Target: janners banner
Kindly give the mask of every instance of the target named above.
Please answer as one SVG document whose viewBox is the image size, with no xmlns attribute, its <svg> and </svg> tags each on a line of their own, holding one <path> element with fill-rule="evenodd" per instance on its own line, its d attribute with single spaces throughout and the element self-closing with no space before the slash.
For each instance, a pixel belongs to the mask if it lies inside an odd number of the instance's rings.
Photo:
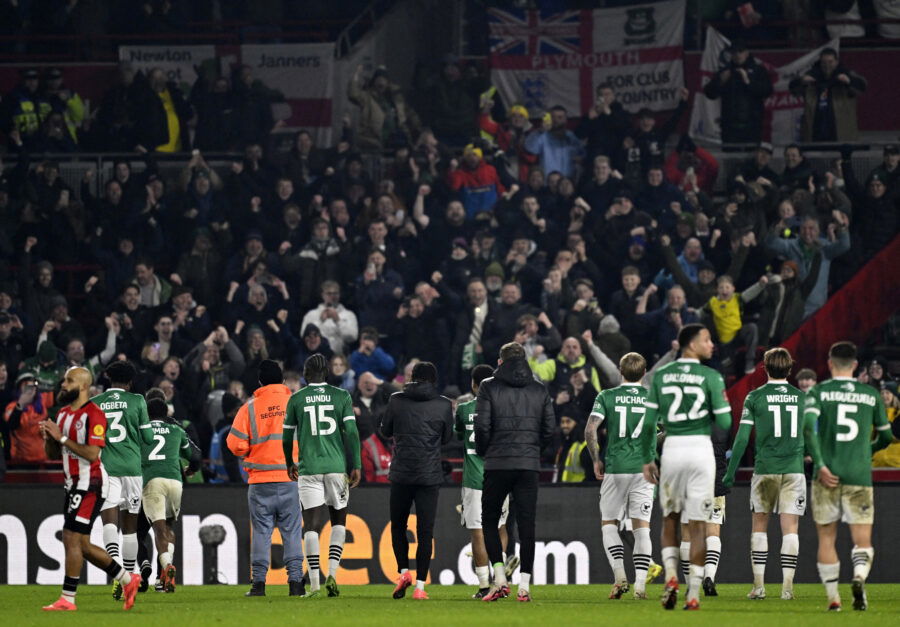
<svg viewBox="0 0 900 627">
<path fill-rule="evenodd" d="M 635 112 L 644 107 L 654 110 L 673 109 L 679 102 L 678 92 L 683 85 L 683 33 L 685 10 L 685 0 L 669 0 L 608 9 L 554 12 L 507 9 L 489 9 L 488 14 L 490 33 L 490 60 L 492 81 L 506 104 L 521 103 L 536 114 L 558 104 L 564 106 L 571 115 L 582 115 L 593 105 L 595 86 L 611 82 L 625 110 Z"/>
<path fill-rule="evenodd" d="M 828 47 L 839 50 L 840 39 L 834 40 L 779 67 L 775 67 L 765 59 L 765 52 L 757 57 L 764 64 L 774 82 L 772 95 L 766 100 L 762 139 L 780 145 L 788 144 L 800 139 L 800 125 L 804 107 L 803 100 L 791 94 L 788 89 L 790 81 L 806 71 L 817 62 L 822 50 Z M 690 133 L 692 137 L 713 142 L 721 142 L 721 99 L 709 100 L 700 89 L 695 95 L 690 124 Z M 714 28 L 707 27 L 705 46 L 700 65 L 702 86 L 706 85 L 716 73 L 728 64 L 730 41 Z"/>
<path fill-rule="evenodd" d="M 316 44 L 258 44 L 241 46 L 241 61 L 252 68 L 254 77 L 259 80 L 267 87 L 282 93 L 287 110 L 276 115 L 276 119 L 281 119 L 287 128 L 306 128 L 314 132 L 331 126 L 334 77 L 334 43 Z"/>
</svg>

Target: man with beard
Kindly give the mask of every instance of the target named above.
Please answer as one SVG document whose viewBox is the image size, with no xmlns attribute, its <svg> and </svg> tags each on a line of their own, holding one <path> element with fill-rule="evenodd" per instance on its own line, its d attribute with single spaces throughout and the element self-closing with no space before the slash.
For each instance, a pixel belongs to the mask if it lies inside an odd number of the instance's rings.
<svg viewBox="0 0 900 627">
<path fill-rule="evenodd" d="M 518 321 L 521 316 L 528 313 L 532 313 L 533 308 L 522 302 L 522 292 L 520 286 L 515 281 L 507 281 L 501 289 L 499 305 L 495 308 L 493 324 L 484 328 L 485 336 L 482 342 L 486 362 L 490 363 L 496 359 L 501 345 L 512 340 L 518 328 Z"/>
<path fill-rule="evenodd" d="M 830 268 L 832 260 L 848 251 L 850 247 L 850 239 L 846 223 L 836 229 L 836 238 L 832 241 L 820 236 L 820 228 L 818 220 L 812 217 L 806 217 L 801 224 L 799 237 L 795 239 L 782 239 L 777 235 L 785 227 L 781 222 L 770 231 L 765 240 L 765 247 L 772 253 L 782 258 L 796 263 L 799 270 L 799 277 L 802 281 L 811 271 L 816 252 L 821 251 L 821 257 L 818 280 L 807 298 L 803 315 L 805 319 L 819 309 L 826 301 Z"/>
<path fill-rule="evenodd" d="M 549 114 L 544 116 L 541 129 L 534 131 L 526 137 L 525 146 L 528 151 L 539 156 L 541 168 L 547 173 L 556 171 L 569 178 L 574 178 L 577 164 L 583 156 L 584 150 L 580 141 L 573 132 L 567 129 L 568 119 L 567 112 L 564 107 L 558 105 L 551 108 Z"/>
<path fill-rule="evenodd" d="M 56 602 L 43 608 L 48 611 L 76 611 L 75 597 L 79 580 L 85 559 L 123 584 L 124 610 L 131 610 L 141 581 L 141 575 L 129 573 L 110 557 L 104 549 L 90 543 L 90 531 L 108 491 L 109 479 L 100 459 L 101 450 L 106 444 L 107 419 L 101 409 L 89 400 L 89 392 L 93 379 L 85 368 L 71 368 L 66 373 L 58 399 L 63 405 L 54 421 L 46 420 L 41 423 L 41 432 L 45 442 L 45 451 L 49 459 L 62 459 L 65 476 L 66 504 L 62 534 L 66 558 L 62 595 Z"/>
<path fill-rule="evenodd" d="M 430 267 L 436 267 L 440 260 L 444 259 L 450 254 L 453 240 L 459 237 L 468 239 L 471 234 L 472 228 L 466 224 L 466 209 L 460 201 L 452 200 L 447 204 L 442 218 L 432 219 L 424 213 L 424 198 L 432 192 L 430 186 L 421 186 L 413 210 L 413 217 L 421 231 L 426 250 L 431 251 L 434 265 Z"/>
</svg>

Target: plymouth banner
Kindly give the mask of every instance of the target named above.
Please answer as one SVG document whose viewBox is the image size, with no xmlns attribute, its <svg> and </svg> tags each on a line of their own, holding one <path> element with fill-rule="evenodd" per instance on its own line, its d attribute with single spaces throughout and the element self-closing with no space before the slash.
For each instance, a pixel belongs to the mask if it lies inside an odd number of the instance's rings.
<svg viewBox="0 0 900 627">
<path fill-rule="evenodd" d="M 683 85 L 683 33 L 685 10 L 685 0 L 671 0 L 607 9 L 554 12 L 491 8 L 488 12 L 490 35 L 490 61 L 492 81 L 507 106 L 518 103 L 525 105 L 534 118 L 553 106 L 562 105 L 572 115 L 583 115 L 593 104 L 596 85 L 611 84 L 624 108 L 632 113 L 644 108 L 657 111 L 675 108 L 679 100 L 678 92 Z"/>
</svg>

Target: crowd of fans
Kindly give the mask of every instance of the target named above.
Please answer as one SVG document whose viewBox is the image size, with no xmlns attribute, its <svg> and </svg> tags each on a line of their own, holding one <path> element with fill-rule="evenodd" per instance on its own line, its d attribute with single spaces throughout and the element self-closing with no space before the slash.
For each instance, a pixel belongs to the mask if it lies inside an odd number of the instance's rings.
<svg viewBox="0 0 900 627">
<path fill-rule="evenodd" d="M 240 469 L 221 444 L 232 416 L 258 385 L 257 367 L 264 358 L 283 361 L 289 388 L 299 389 L 305 357 L 320 352 L 331 361 L 331 382 L 352 392 L 368 481 L 385 481 L 391 446 L 376 430 L 389 397 L 419 359 L 435 363 L 444 393 L 461 398 L 469 391 L 469 371 L 478 364 L 495 364 L 502 343 L 522 342 L 535 374 L 549 386 L 560 423 L 559 441 L 544 456 L 561 471 L 572 442 L 578 442 L 597 391 L 618 384 L 617 361 L 631 349 L 655 362 L 674 358 L 673 343 L 682 325 L 703 320 L 713 331 L 718 347 L 713 365 L 732 378 L 754 370 L 760 348 L 784 341 L 899 230 L 900 148 L 886 146 L 883 164 L 858 181 L 849 145 L 823 171 L 813 167 L 796 144 L 784 147 L 785 167 L 777 172 L 771 165 L 774 147 L 761 142 L 736 172 L 720 178 L 716 158 L 685 135 L 666 148 L 693 94 L 682 89 L 680 106 L 660 123 L 649 111 L 626 114 L 609 85 L 598 86 L 595 106 L 579 121 L 559 106 L 543 114 L 515 105 L 505 112 L 483 79 L 450 55 L 427 81 L 430 106 L 417 112 L 383 70 L 352 77 L 347 93 L 360 114 L 333 146 L 316 146 L 310 133 L 300 131 L 289 154 L 270 156 L 267 138 L 273 127 L 265 90 L 243 66 L 235 71 L 245 100 L 235 99 L 229 81 L 201 79 L 187 98 L 157 70 L 146 76 L 123 65 L 122 83 L 109 88 L 92 129 L 80 124 L 77 105 L 52 72 L 45 80 L 27 71 L 4 120 L 10 146 L 19 158 L 0 179 L 0 402 L 5 452 L 13 464 L 45 461 L 36 423 L 53 411 L 60 377 L 69 365 L 88 366 L 102 387 L 104 365 L 125 358 L 140 368 L 136 391 L 158 386 L 208 458 L 207 481 L 240 481 Z M 96 172 L 86 171 L 80 189 L 71 189 L 60 176 L 60 165 L 39 155 L 78 145 L 92 133 L 134 153 L 133 160 L 119 160 L 95 197 Z M 217 171 L 195 150 L 176 178 L 161 176 L 155 154 L 238 145 L 244 157 Z M 888 407 L 898 408 L 895 388 L 882 362 L 866 364 L 863 376 L 883 388 Z M 55 267 L 77 263 L 95 269 L 83 285 L 65 286 Z M 373 180 L 362 152 L 390 153 L 389 165 Z M 239 115 L 220 117 L 226 100 Z"/>
</svg>

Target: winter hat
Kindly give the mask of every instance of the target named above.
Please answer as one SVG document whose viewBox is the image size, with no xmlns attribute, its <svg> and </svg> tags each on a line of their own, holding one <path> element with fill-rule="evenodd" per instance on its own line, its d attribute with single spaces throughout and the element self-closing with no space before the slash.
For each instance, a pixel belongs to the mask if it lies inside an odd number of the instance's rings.
<svg viewBox="0 0 900 627">
<path fill-rule="evenodd" d="M 502 280 L 505 279 L 505 273 L 503 268 L 500 263 L 495 261 L 488 265 L 485 270 L 485 278 L 492 276 L 498 277 Z"/>
<path fill-rule="evenodd" d="M 482 149 L 477 147 L 473 144 L 470 143 L 465 146 L 463 153 L 464 155 L 473 154 L 480 158 L 479 159 L 483 158 L 483 153 Z"/>
<path fill-rule="evenodd" d="M 458 237 L 452 240 L 452 248 L 460 248 L 468 252 L 469 248 L 468 247 L 468 243 L 464 237 Z"/>
<path fill-rule="evenodd" d="M 530 117 L 528 111 L 526 107 L 520 104 L 516 104 L 511 107 L 509 111 L 510 116 L 518 114 L 521 115 L 527 119 Z"/>
<path fill-rule="evenodd" d="M 45 363 L 57 360 L 57 348 L 50 340 L 44 340 L 39 347 L 37 355 L 39 362 Z"/>
<path fill-rule="evenodd" d="M 281 368 L 278 363 L 270 359 L 266 359 L 261 362 L 259 366 L 259 381 L 261 385 L 277 384 L 283 382 L 283 373 Z"/>
</svg>

